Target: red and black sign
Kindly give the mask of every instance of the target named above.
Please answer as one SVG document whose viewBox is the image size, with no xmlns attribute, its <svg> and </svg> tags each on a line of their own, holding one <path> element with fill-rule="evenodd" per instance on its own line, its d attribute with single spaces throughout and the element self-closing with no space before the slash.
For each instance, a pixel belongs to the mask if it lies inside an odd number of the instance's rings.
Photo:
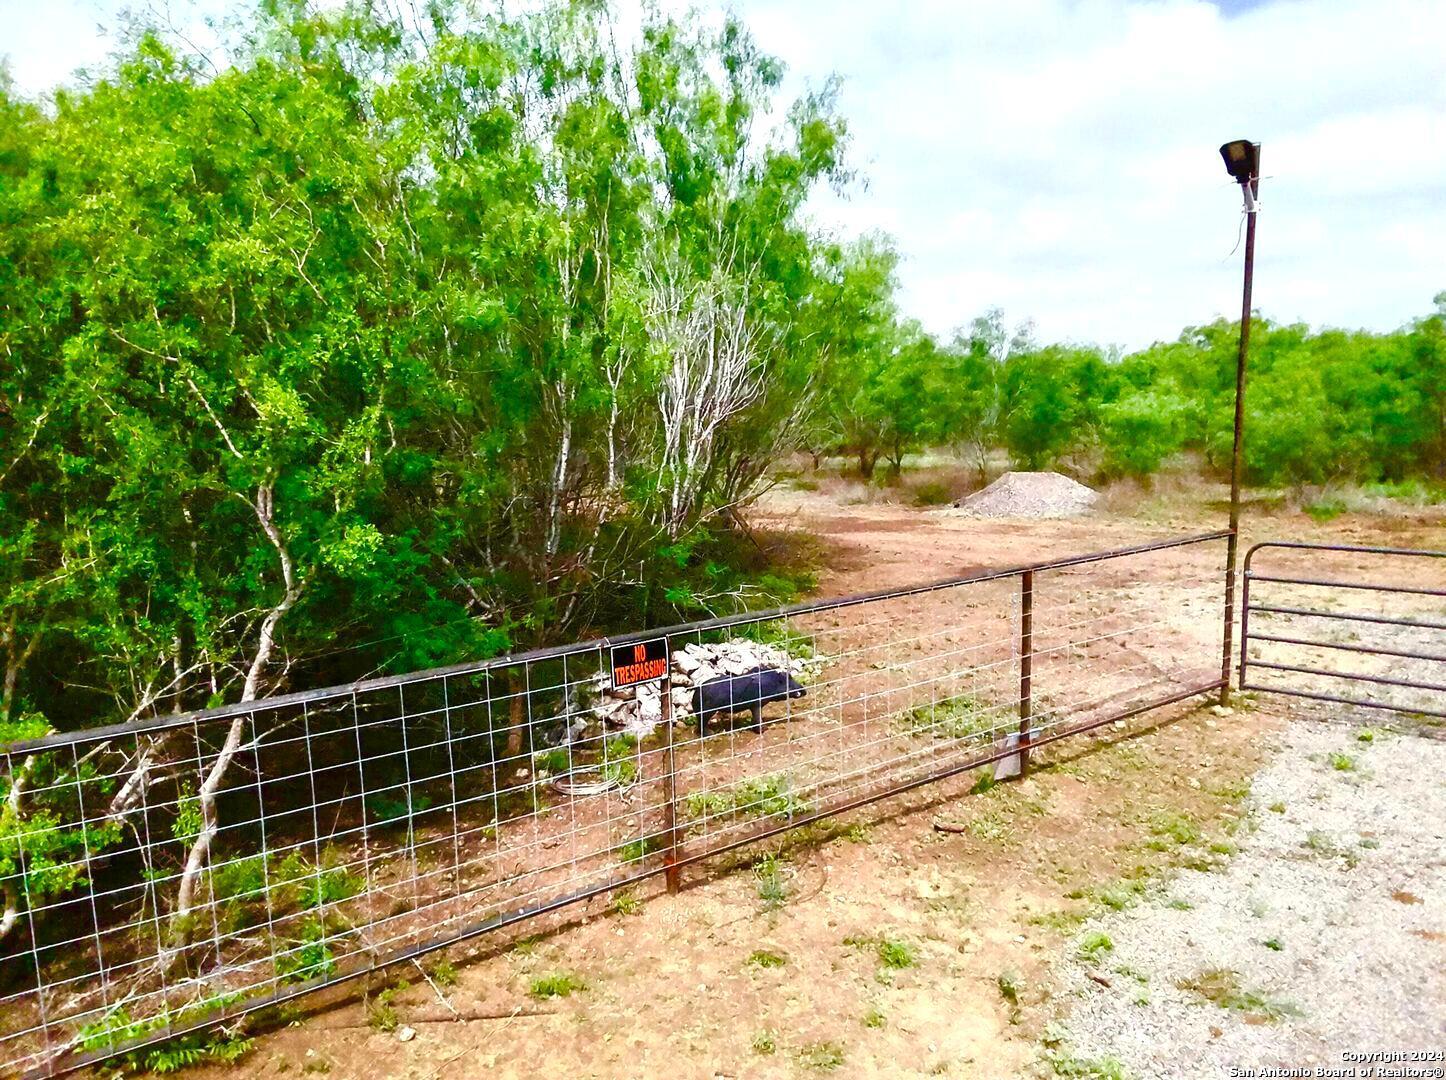
<svg viewBox="0 0 1446 1080">
<path fill-rule="evenodd" d="M 659 681 L 667 677 L 670 657 L 667 637 L 611 647 L 611 673 L 612 687 L 616 689 Z"/>
</svg>

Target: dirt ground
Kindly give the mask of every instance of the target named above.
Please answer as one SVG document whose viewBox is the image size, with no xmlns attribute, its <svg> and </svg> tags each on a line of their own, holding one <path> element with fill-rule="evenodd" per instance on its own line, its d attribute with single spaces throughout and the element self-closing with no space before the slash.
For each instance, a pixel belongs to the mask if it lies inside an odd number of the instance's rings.
<svg viewBox="0 0 1446 1080">
<path fill-rule="evenodd" d="M 1276 703 L 1244 703 L 1226 715 L 1201 704 L 1168 709 L 1043 749 L 1027 779 L 975 792 L 975 773 L 918 790 L 769 845 L 689 869 L 682 893 L 603 898 L 570 910 L 553 925 L 527 924 L 524 936 L 495 936 L 424 962 L 389 974 L 258 1038 L 239 1068 L 249 1075 L 316 1074 L 437 1080 L 485 1075 L 559 1077 L 777 1077 L 797 1075 L 1015 1077 L 1041 1068 L 1041 1037 L 1063 1006 L 1056 969 L 1070 938 L 1086 918 L 1136 897 L 1181 868 L 1205 869 L 1231 858 L 1250 779 L 1270 757 L 1288 712 Z M 763 531 L 795 529 L 818 537 L 825 551 L 820 596 L 876 589 L 1220 526 L 1224 513 L 1197 494 L 1117 495 L 1096 515 L 1071 521 L 991 522 L 891 502 L 847 502 L 838 491 L 776 490 L 757 518 Z M 1301 513 L 1251 514 L 1245 540 L 1281 537 L 1446 547 L 1446 519 L 1433 510 L 1314 523 Z"/>
</svg>

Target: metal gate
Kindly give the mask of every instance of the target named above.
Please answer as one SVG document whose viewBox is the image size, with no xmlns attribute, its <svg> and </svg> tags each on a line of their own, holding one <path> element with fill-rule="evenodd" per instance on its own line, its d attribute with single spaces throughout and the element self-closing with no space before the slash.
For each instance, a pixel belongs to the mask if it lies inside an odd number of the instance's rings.
<svg viewBox="0 0 1446 1080">
<path fill-rule="evenodd" d="M 1253 545 L 1244 560 L 1239 687 L 1324 702 L 1446 719 L 1446 551 L 1281 541 Z"/>
</svg>

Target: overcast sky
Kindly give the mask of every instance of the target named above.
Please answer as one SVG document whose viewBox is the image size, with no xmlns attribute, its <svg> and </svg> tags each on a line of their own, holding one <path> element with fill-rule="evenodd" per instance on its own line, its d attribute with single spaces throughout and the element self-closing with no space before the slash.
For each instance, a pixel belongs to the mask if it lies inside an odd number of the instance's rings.
<svg viewBox="0 0 1446 1080">
<path fill-rule="evenodd" d="M 1215 150 L 1226 139 L 1249 136 L 1264 146 L 1256 306 L 1272 318 L 1346 327 L 1392 328 L 1426 312 L 1446 281 L 1446 8 L 1441 0 L 1167 0 L 1131 3 L 1114 0 L 742 0 L 734 5 L 765 49 L 786 61 L 790 94 L 840 74 L 855 163 L 866 180 L 844 199 L 825 193 L 810 208 L 819 223 L 849 233 L 878 228 L 893 235 L 902 254 L 903 307 L 941 334 L 993 305 L 1012 319 L 1034 318 L 1040 337 L 1136 346 L 1176 337 L 1183 326 L 1237 313 L 1239 197 Z M 36 94 L 67 80 L 74 68 L 103 61 L 120 2 L 112 0 L 0 0 L 0 46 L 20 90 Z M 180 22 L 195 15 L 183 0 L 170 0 Z"/>
</svg>

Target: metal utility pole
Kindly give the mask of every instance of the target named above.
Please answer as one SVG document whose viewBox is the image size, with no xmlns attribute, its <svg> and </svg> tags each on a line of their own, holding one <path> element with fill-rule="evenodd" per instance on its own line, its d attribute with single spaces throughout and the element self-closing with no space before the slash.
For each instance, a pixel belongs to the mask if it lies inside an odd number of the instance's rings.
<svg viewBox="0 0 1446 1080">
<path fill-rule="evenodd" d="M 1239 535 L 1243 437 L 1256 230 L 1258 211 L 1260 144 L 1238 139 L 1219 148 L 1228 172 L 1241 185 L 1246 221 L 1242 307 L 1237 361 L 1227 558 L 1220 705 L 1227 705 L 1230 697 L 1231 667 Z"/>
</svg>

